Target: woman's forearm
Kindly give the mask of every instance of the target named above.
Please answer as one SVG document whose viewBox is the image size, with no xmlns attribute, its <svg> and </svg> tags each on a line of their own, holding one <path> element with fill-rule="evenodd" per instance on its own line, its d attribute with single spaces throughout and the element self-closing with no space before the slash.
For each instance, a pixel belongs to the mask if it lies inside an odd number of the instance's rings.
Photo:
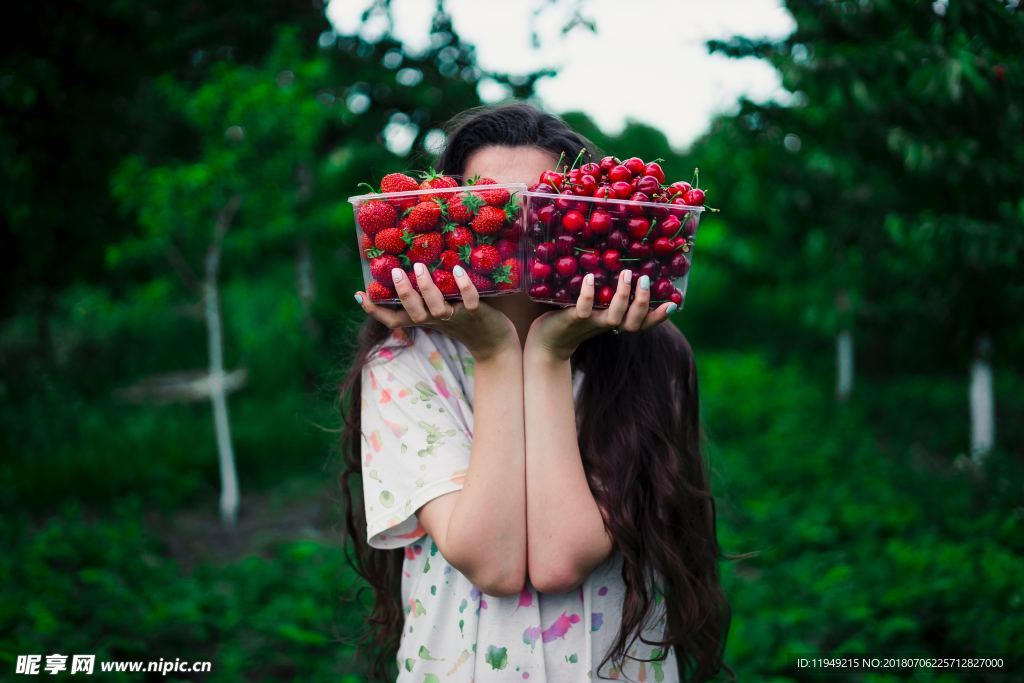
<svg viewBox="0 0 1024 683">
<path fill-rule="evenodd" d="M 521 589 L 526 575 L 525 452 L 522 351 L 517 347 L 476 362 L 471 461 L 464 484 L 449 518 L 445 540 L 451 561 L 469 576 L 481 577 L 481 584 L 500 587 L 508 593 Z"/>
<path fill-rule="evenodd" d="M 526 434 L 526 479 L 528 571 L 531 582 L 541 592 L 564 592 L 577 586 L 611 551 L 611 539 L 605 530 L 601 513 L 588 485 L 578 445 L 570 363 L 543 350 L 528 346 L 524 356 L 524 387 Z"/>
</svg>

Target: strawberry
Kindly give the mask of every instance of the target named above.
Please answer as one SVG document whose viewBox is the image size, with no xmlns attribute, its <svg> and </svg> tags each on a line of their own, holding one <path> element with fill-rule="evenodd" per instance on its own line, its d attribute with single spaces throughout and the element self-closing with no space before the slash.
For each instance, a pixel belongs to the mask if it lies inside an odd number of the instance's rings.
<svg viewBox="0 0 1024 683">
<path fill-rule="evenodd" d="M 373 243 L 375 248 L 389 254 L 399 254 L 405 251 L 408 245 L 405 238 L 407 234 L 402 228 L 387 228 L 379 232 L 374 238 Z"/>
<path fill-rule="evenodd" d="M 498 232 L 505 224 L 507 217 L 506 212 L 499 208 L 488 205 L 480 208 L 478 215 L 470 222 L 470 227 L 479 234 L 484 235 L 489 235 Z"/>
<path fill-rule="evenodd" d="M 460 259 L 459 255 L 456 250 L 447 249 L 442 251 L 439 257 L 439 268 L 450 270 L 459 263 Z"/>
<path fill-rule="evenodd" d="M 472 246 L 474 242 L 472 231 L 464 226 L 458 226 L 445 234 L 445 245 L 447 249 L 458 251 L 465 246 Z"/>
<path fill-rule="evenodd" d="M 495 245 L 498 249 L 503 259 L 514 257 L 517 251 L 517 245 L 513 241 L 506 239 L 498 239 L 495 243 Z"/>
<path fill-rule="evenodd" d="M 416 180 L 409 176 L 401 173 L 392 173 L 385 176 L 381 181 L 381 192 L 386 193 L 396 192 L 413 191 L 420 189 Z"/>
<path fill-rule="evenodd" d="M 436 226 L 441 216 L 441 208 L 439 204 L 434 201 L 419 201 L 410 211 L 406 217 L 409 225 L 415 233 L 426 233 L 432 231 Z"/>
<path fill-rule="evenodd" d="M 381 229 L 392 227 L 397 219 L 397 214 L 394 208 L 386 202 L 377 200 L 370 200 L 361 204 L 357 218 L 359 226 L 365 234 L 372 236 Z"/>
<path fill-rule="evenodd" d="M 416 236 L 413 240 L 407 254 L 408 259 L 412 263 L 420 262 L 430 265 L 436 260 L 442 251 L 443 241 L 441 235 L 437 233 L 430 233 Z"/>
<path fill-rule="evenodd" d="M 501 207 L 507 203 L 510 199 L 510 194 L 508 190 L 503 188 L 489 190 L 481 190 L 475 193 L 488 205 L 496 207 Z M 494 179 L 487 177 L 483 177 L 476 180 L 474 185 L 478 186 L 483 185 L 493 185 L 498 183 Z"/>
<path fill-rule="evenodd" d="M 460 195 L 453 195 L 448 198 L 447 205 L 447 210 L 448 218 L 456 223 L 468 223 L 473 217 L 475 213 L 484 203 L 482 199 L 474 194 L 469 192 L 465 192 Z"/>
<path fill-rule="evenodd" d="M 392 269 L 401 266 L 399 259 L 394 256 L 389 254 L 376 257 L 370 260 L 369 267 L 371 275 L 377 282 L 388 284 L 392 282 L 392 277 L 391 275 Z"/>
<path fill-rule="evenodd" d="M 491 273 L 491 277 L 496 284 L 499 290 L 508 290 L 518 288 L 520 284 L 520 278 L 521 274 L 518 259 L 514 258 L 506 258 L 502 264 Z"/>
<path fill-rule="evenodd" d="M 421 175 L 423 179 L 419 186 L 420 190 L 435 189 L 445 189 L 458 187 L 458 183 L 454 178 L 443 175 L 443 172 L 439 172 L 432 168 Z M 424 199 L 432 199 L 436 197 L 445 197 L 447 193 L 441 193 L 436 195 L 430 194 L 424 195 Z"/>
<path fill-rule="evenodd" d="M 495 246 L 486 244 L 481 244 L 472 249 L 470 256 L 470 265 L 474 271 L 485 274 L 492 271 L 501 264 L 501 254 Z"/>
<path fill-rule="evenodd" d="M 397 296 L 396 292 L 390 287 L 378 281 L 372 281 L 367 288 L 367 293 L 371 301 L 378 301 L 396 298 Z"/>
<path fill-rule="evenodd" d="M 432 272 L 432 279 L 443 295 L 458 295 L 460 291 L 454 276 L 450 270 L 439 268 Z"/>
<path fill-rule="evenodd" d="M 374 238 L 370 237 L 369 235 L 363 234 L 360 239 L 360 249 L 364 252 L 374 247 Z"/>
<path fill-rule="evenodd" d="M 468 270 L 466 274 L 479 292 L 487 292 L 494 291 L 495 287 L 494 282 L 485 275 L 476 272 L 472 270 Z"/>
</svg>

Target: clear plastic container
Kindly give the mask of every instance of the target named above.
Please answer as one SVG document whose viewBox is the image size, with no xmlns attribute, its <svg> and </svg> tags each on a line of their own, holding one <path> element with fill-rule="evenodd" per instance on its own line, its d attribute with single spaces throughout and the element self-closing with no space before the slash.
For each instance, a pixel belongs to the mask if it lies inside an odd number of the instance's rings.
<svg viewBox="0 0 1024 683">
<path fill-rule="evenodd" d="M 628 267 L 633 272 L 630 301 L 634 296 L 641 275 L 648 274 L 651 284 L 650 308 L 654 308 L 668 301 L 674 301 L 681 308 L 684 304 L 695 237 L 704 207 L 687 205 L 612 199 L 528 191 L 525 195 L 525 256 L 524 273 L 525 289 L 530 299 L 566 306 L 576 304 L 583 278 L 589 271 L 595 274 L 595 308 L 608 308 L 620 271 Z"/>
<path fill-rule="evenodd" d="M 349 198 L 355 214 L 356 232 L 366 291 L 374 302 L 401 303 L 394 288 L 391 273 L 392 267 L 401 267 L 416 287 L 413 265 L 421 261 L 428 267 L 435 283 L 448 300 L 460 300 L 461 295 L 451 271 L 457 263 L 466 270 L 482 296 L 492 296 L 524 291 L 522 277 L 523 253 L 522 228 L 524 183 L 507 183 L 360 195 Z"/>
</svg>

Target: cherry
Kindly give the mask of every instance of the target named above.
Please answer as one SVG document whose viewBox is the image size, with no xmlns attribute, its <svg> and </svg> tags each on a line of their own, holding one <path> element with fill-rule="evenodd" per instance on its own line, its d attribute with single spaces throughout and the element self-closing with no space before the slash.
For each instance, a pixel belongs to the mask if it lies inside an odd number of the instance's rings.
<svg viewBox="0 0 1024 683">
<path fill-rule="evenodd" d="M 669 197 L 682 196 L 691 189 L 691 185 L 685 181 L 678 181 L 669 185 Z"/>
<path fill-rule="evenodd" d="M 663 170 L 658 162 L 649 162 L 644 169 L 644 173 L 649 176 L 653 176 L 659 184 L 665 182 L 665 175 Z"/>
<path fill-rule="evenodd" d="M 613 183 L 621 181 L 628 181 L 632 178 L 632 174 L 626 166 L 622 165 L 617 165 L 610 170 L 607 174 L 609 178 Z"/>
<path fill-rule="evenodd" d="M 685 253 L 679 252 L 672 257 L 667 266 L 667 269 L 670 274 L 675 277 L 682 277 L 688 273 L 690 266 L 690 262 Z"/>
<path fill-rule="evenodd" d="M 616 198 L 625 199 L 631 195 L 633 191 L 633 189 L 630 183 L 623 181 L 616 181 L 611 184 L 611 188 L 614 193 Z"/>
<path fill-rule="evenodd" d="M 601 255 L 595 252 L 582 252 L 579 257 L 579 265 L 581 269 L 587 272 L 596 272 L 601 266 Z"/>
<path fill-rule="evenodd" d="M 663 237 L 656 238 L 652 244 L 653 253 L 657 256 L 664 256 L 671 253 L 676 248 L 672 240 L 668 237 Z"/>
<path fill-rule="evenodd" d="M 620 259 L 622 254 L 616 249 L 608 249 L 603 252 L 601 256 L 601 261 L 604 268 L 610 271 L 616 271 L 621 270 L 622 266 Z"/>
<path fill-rule="evenodd" d="M 639 240 L 634 240 L 630 245 L 628 251 L 631 257 L 645 257 L 650 256 L 651 252 L 650 245 L 643 241 Z"/>
<path fill-rule="evenodd" d="M 600 198 L 607 199 L 613 199 L 617 197 L 615 193 L 610 186 L 606 185 L 600 185 L 595 191 L 593 196 Z"/>
<path fill-rule="evenodd" d="M 555 240 L 555 253 L 560 256 L 573 255 L 576 244 L 576 240 L 574 236 L 570 235 L 559 235 Z"/>
<path fill-rule="evenodd" d="M 553 271 L 552 266 L 548 263 L 535 259 L 531 262 L 530 271 L 531 278 L 533 282 L 543 282 L 549 279 Z"/>
<path fill-rule="evenodd" d="M 563 277 L 569 277 L 577 272 L 577 262 L 575 258 L 571 256 L 563 256 L 556 261 L 555 268 L 558 274 Z"/>
<path fill-rule="evenodd" d="M 638 191 L 642 192 L 648 195 L 652 195 L 660 190 L 660 182 L 654 176 L 648 175 L 644 175 L 640 180 L 637 186 Z"/>
<path fill-rule="evenodd" d="M 538 242 L 546 238 L 546 232 L 547 232 L 543 226 L 535 223 L 530 229 L 530 236 L 534 242 Z"/>
<path fill-rule="evenodd" d="M 558 289 L 554 292 L 552 297 L 555 301 L 562 302 L 567 302 L 572 301 L 566 288 L 563 287 Z"/>
<path fill-rule="evenodd" d="M 550 186 L 541 182 L 535 184 L 528 187 L 528 191 L 538 193 L 555 193 L 556 191 Z"/>
<path fill-rule="evenodd" d="M 600 176 L 603 172 L 598 163 L 589 162 L 581 165 L 580 169 L 584 175 L 590 175 L 596 178 Z"/>
<path fill-rule="evenodd" d="M 694 235 L 696 231 L 698 224 L 698 217 L 695 215 L 691 215 L 687 220 L 684 227 L 683 231 L 681 234 L 686 237 L 690 237 Z"/>
<path fill-rule="evenodd" d="M 650 228 L 650 221 L 645 218 L 639 217 L 629 218 L 627 225 L 627 229 L 630 236 L 636 239 L 643 239 L 647 234 Z"/>
<path fill-rule="evenodd" d="M 603 173 L 607 174 L 610 170 L 621 163 L 617 157 L 611 156 L 605 156 L 599 161 L 599 166 Z"/>
<path fill-rule="evenodd" d="M 669 298 L 673 302 L 677 304 L 677 306 L 681 305 L 683 301 L 683 297 L 681 292 L 677 289 L 672 292 Z"/>
<path fill-rule="evenodd" d="M 667 237 L 673 237 L 679 229 L 681 225 L 679 218 L 673 215 L 670 215 L 666 217 L 659 223 L 658 228 L 661 234 Z"/>
<path fill-rule="evenodd" d="M 609 234 L 607 241 L 609 247 L 615 249 L 622 251 L 627 249 L 629 245 L 629 237 L 626 232 L 617 229 Z"/>
<path fill-rule="evenodd" d="M 632 204 L 627 204 L 625 207 L 628 214 L 635 216 L 644 216 L 646 207 Z M 645 193 L 637 191 L 631 194 L 630 197 L 630 201 L 637 202 L 649 202 L 649 197 Z"/>
<path fill-rule="evenodd" d="M 573 209 L 564 214 L 561 221 L 561 225 L 566 232 L 577 232 L 582 229 L 586 221 L 583 215 L 580 211 Z"/>
<path fill-rule="evenodd" d="M 668 278 L 663 277 L 653 282 L 651 288 L 651 298 L 655 300 L 666 300 L 670 298 L 675 289 L 672 283 Z"/>
<path fill-rule="evenodd" d="M 703 206 L 705 199 L 705 194 L 703 190 L 696 188 L 694 188 L 685 193 L 684 197 L 686 201 L 686 203 L 692 206 Z"/>
<path fill-rule="evenodd" d="M 622 165 L 627 168 L 631 175 L 635 176 L 642 175 L 644 172 L 646 165 L 639 157 L 632 157 L 622 162 Z"/>
<path fill-rule="evenodd" d="M 583 283 L 584 275 L 580 274 L 577 274 L 568 279 L 567 286 L 569 293 L 572 297 L 578 297 Z"/>
<path fill-rule="evenodd" d="M 564 178 L 562 174 L 556 171 L 548 170 L 541 173 L 540 178 L 540 182 L 556 189 L 560 190 L 562 186 Z"/>
<path fill-rule="evenodd" d="M 592 214 L 589 222 L 592 232 L 598 234 L 603 234 L 608 232 L 612 225 L 612 216 L 605 211 L 598 209 L 596 209 Z"/>
<path fill-rule="evenodd" d="M 564 194 L 555 201 L 555 204 L 559 210 L 566 211 L 576 208 L 576 202 Z"/>
<path fill-rule="evenodd" d="M 554 205 L 548 204 L 537 210 L 537 217 L 538 221 L 548 227 L 553 221 L 557 212 Z"/>
<path fill-rule="evenodd" d="M 597 302 L 603 305 L 609 305 L 613 298 L 616 291 L 610 286 L 605 285 L 601 287 L 596 294 L 596 298 Z"/>
<path fill-rule="evenodd" d="M 549 264 L 554 258 L 555 254 L 555 246 L 553 242 L 549 241 L 545 241 L 536 245 L 535 250 L 535 256 L 538 260 Z"/>
<path fill-rule="evenodd" d="M 638 275 L 646 275 L 653 280 L 658 276 L 660 269 L 660 264 L 655 260 L 651 259 L 643 262 L 643 263 L 637 271 Z"/>
<path fill-rule="evenodd" d="M 597 189 L 597 182 L 594 176 L 587 174 L 580 177 L 580 195 L 585 196 L 592 196 Z"/>
<path fill-rule="evenodd" d="M 533 285 L 530 287 L 528 293 L 530 297 L 540 299 L 546 299 L 551 297 L 552 289 L 550 285 L 542 283 Z"/>
<path fill-rule="evenodd" d="M 599 290 L 600 288 L 608 283 L 608 279 L 607 275 L 603 272 L 598 272 L 593 273 L 595 291 Z"/>
</svg>

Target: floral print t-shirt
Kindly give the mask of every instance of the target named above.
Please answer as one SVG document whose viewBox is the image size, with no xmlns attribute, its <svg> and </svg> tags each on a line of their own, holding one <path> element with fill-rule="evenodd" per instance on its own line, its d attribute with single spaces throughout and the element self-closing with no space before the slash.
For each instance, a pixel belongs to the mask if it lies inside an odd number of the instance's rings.
<svg viewBox="0 0 1024 683">
<path fill-rule="evenodd" d="M 625 587 L 621 574 L 622 557 L 617 548 L 576 590 L 560 594 L 539 593 L 528 580 L 519 596 L 497 597 L 484 594 L 446 560 L 419 522 L 415 512 L 430 499 L 462 488 L 470 461 L 473 420 L 474 360 L 462 344 L 428 327 L 397 330 L 375 348 L 362 372 L 361 422 L 363 435 L 362 471 L 369 546 L 380 549 L 405 548 L 401 592 L 405 614 L 398 658 L 399 682 L 434 683 L 486 683 L 490 682 L 571 683 L 605 679 L 675 683 L 679 680 L 673 648 L 664 661 L 642 662 L 627 658 L 620 670 L 609 661 L 597 669 L 618 634 Z M 661 598 L 655 593 L 657 603 L 645 623 L 644 638 L 655 640 L 662 638 L 665 620 Z M 660 656 L 659 648 L 634 639 L 627 653 L 639 660 Z M 582 374 L 574 374 L 574 393 L 578 395 Z"/>
</svg>

